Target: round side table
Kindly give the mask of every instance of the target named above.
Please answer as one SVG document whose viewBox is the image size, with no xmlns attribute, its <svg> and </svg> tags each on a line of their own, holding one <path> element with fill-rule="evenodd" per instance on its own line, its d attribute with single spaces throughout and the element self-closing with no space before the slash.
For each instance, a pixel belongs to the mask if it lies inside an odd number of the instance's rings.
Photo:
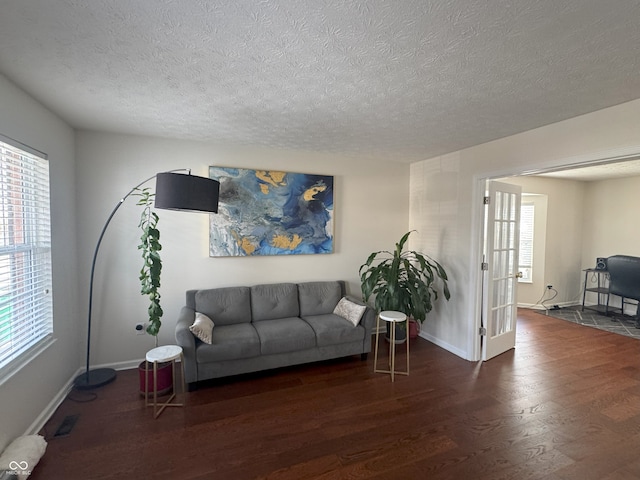
<svg viewBox="0 0 640 480">
<path fill-rule="evenodd" d="M 381 311 L 377 317 L 376 332 L 374 363 L 374 373 L 389 373 L 393 383 L 395 374 L 405 375 L 409 375 L 409 324 L 407 315 L 401 312 L 393 311 Z M 406 371 L 395 371 L 395 331 L 396 323 L 405 322 L 406 329 L 407 333 L 406 338 Z M 380 325 L 380 320 L 387 322 L 387 326 L 390 330 L 389 357 L 388 362 L 389 370 L 382 370 L 377 368 L 378 360 L 378 344 Z"/>
<path fill-rule="evenodd" d="M 175 364 L 176 360 L 180 359 L 181 366 L 182 392 L 183 398 L 186 391 L 185 383 L 183 350 L 180 346 L 174 345 L 168 345 L 155 348 L 147 352 L 145 366 L 145 406 L 153 406 L 154 410 L 154 419 L 158 417 L 167 406 L 184 406 L 184 403 L 172 403 L 173 399 L 176 398 L 176 371 Z M 158 404 L 157 399 L 157 369 L 158 363 L 171 362 L 172 366 L 173 388 L 170 397 L 163 404 Z M 153 403 L 149 402 L 149 384 L 148 365 L 153 363 Z"/>
</svg>

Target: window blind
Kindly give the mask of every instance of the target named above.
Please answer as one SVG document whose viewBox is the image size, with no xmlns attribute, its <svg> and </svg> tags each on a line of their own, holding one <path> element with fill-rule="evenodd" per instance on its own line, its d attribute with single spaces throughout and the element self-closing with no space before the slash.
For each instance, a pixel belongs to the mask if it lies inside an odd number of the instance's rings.
<svg viewBox="0 0 640 480">
<path fill-rule="evenodd" d="M 535 208 L 533 204 L 523 203 L 521 206 L 519 250 L 519 270 L 523 275 L 518 281 L 527 283 L 532 282 L 533 252 L 534 228 L 534 224 Z"/>
<path fill-rule="evenodd" d="M 32 349 L 52 335 L 53 327 L 50 211 L 49 172 L 49 163 L 44 155 L 0 135 L 0 375 L 13 366 L 19 366 Z"/>
</svg>

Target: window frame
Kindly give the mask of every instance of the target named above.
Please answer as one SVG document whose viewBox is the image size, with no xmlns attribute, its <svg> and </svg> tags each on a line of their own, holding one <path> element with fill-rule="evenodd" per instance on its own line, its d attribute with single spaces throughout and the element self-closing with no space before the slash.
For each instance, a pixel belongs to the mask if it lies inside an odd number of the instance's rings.
<svg viewBox="0 0 640 480">
<path fill-rule="evenodd" d="M 53 343 L 53 302 L 52 287 L 53 279 L 51 225 L 50 165 L 46 154 L 13 139 L 0 134 L 0 293 L 5 292 L 0 297 L 0 385 Z M 2 323 L 3 315 L 9 319 Z"/>
</svg>

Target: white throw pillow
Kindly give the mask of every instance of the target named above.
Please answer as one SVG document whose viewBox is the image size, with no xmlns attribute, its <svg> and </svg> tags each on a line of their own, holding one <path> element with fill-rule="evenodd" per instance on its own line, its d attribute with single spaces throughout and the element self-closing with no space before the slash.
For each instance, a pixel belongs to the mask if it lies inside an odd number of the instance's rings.
<svg viewBox="0 0 640 480">
<path fill-rule="evenodd" d="M 18 477 L 10 476 L 9 478 L 27 479 L 45 452 L 47 443 L 41 435 L 25 435 L 18 438 L 11 442 L 0 456 L 0 472 L 11 471 L 16 473 Z"/>
<path fill-rule="evenodd" d="M 344 296 L 338 303 L 334 309 L 333 313 L 349 321 L 356 327 L 364 313 L 366 309 L 366 305 L 360 305 L 349 300 Z"/>
<path fill-rule="evenodd" d="M 206 315 L 197 311 L 195 314 L 195 320 L 193 324 L 189 327 L 190 331 L 198 338 L 205 343 L 210 344 L 212 343 L 212 331 L 214 326 L 214 322 Z"/>
</svg>

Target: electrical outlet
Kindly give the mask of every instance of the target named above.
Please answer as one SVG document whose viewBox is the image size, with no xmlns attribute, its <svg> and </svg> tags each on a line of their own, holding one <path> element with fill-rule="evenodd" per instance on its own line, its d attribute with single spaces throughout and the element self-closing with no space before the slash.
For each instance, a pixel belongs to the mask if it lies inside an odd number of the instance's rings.
<svg viewBox="0 0 640 480">
<path fill-rule="evenodd" d="M 139 323 L 135 325 L 136 334 L 138 335 L 142 335 L 146 334 L 146 325 L 143 323 Z"/>
<path fill-rule="evenodd" d="M 554 287 L 550 284 L 548 284 L 546 288 L 550 290 L 551 289 Z"/>
</svg>

